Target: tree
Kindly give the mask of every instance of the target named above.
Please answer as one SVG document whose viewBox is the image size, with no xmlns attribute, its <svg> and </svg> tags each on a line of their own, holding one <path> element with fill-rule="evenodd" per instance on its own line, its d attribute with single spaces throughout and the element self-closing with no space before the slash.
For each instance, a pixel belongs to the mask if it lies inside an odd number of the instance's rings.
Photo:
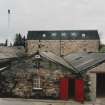
<svg viewBox="0 0 105 105">
<path fill-rule="evenodd" d="M 18 34 L 16 34 L 14 44 L 14 46 L 22 46 L 22 37 L 20 33 Z"/>
<path fill-rule="evenodd" d="M 20 34 L 16 34 L 14 44 L 12 45 L 17 46 L 22 46 L 26 47 L 26 40 L 25 36 L 21 37 L 23 36 L 19 33 Z"/>
<path fill-rule="evenodd" d="M 99 51 L 101 52 L 105 52 L 105 45 L 103 43 L 101 46 L 100 44 L 100 48 Z"/>
<path fill-rule="evenodd" d="M 8 39 L 6 39 L 4 45 L 4 46 L 8 46 Z"/>
<path fill-rule="evenodd" d="M 12 43 L 10 41 L 10 47 L 12 47 Z"/>
<path fill-rule="evenodd" d="M 26 46 L 26 40 L 25 36 L 23 36 L 22 40 L 22 44 L 25 48 Z"/>
</svg>

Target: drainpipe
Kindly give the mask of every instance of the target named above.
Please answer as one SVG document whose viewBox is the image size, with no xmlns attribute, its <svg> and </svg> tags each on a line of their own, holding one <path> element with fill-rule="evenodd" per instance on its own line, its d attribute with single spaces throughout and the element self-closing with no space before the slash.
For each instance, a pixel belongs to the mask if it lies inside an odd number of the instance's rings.
<svg viewBox="0 0 105 105">
<path fill-rule="evenodd" d="M 61 33 L 60 35 L 60 56 L 62 56 L 61 50 L 62 52 L 61 43 Z"/>
</svg>

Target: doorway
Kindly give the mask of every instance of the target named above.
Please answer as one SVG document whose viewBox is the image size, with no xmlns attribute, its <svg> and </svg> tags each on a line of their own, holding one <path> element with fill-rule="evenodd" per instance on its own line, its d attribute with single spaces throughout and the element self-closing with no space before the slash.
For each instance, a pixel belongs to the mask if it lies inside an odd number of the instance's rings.
<svg viewBox="0 0 105 105">
<path fill-rule="evenodd" d="M 96 85 L 97 83 L 96 88 L 96 93 L 97 97 L 105 97 L 105 73 L 97 73 L 97 81 Z"/>
<path fill-rule="evenodd" d="M 75 79 L 74 78 L 70 78 L 69 81 L 69 90 L 68 88 L 69 93 L 69 97 L 70 99 L 74 99 L 75 97 Z"/>
</svg>

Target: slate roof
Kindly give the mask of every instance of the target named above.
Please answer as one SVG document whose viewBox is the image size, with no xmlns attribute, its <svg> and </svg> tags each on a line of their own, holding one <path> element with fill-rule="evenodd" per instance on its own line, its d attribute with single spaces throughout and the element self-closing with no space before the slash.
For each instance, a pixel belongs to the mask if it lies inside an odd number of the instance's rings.
<svg viewBox="0 0 105 105">
<path fill-rule="evenodd" d="M 38 31 L 28 31 L 27 38 L 29 40 L 61 40 L 59 39 L 64 40 L 99 40 L 99 35 L 97 30 L 53 30 L 49 31 L 51 30 L 45 31 L 40 31 L 42 30 Z"/>
<path fill-rule="evenodd" d="M 92 69 L 88 72 L 93 73 L 105 73 L 105 62 L 103 62 L 103 63 L 99 65 L 95 68 Z"/>
<path fill-rule="evenodd" d="M 86 72 L 86 71 L 91 69 L 104 62 L 105 62 L 105 53 L 85 53 L 87 52 L 79 53 L 75 53 L 67 55 L 68 56 L 60 57 L 58 56 L 53 53 L 49 52 L 41 52 L 40 54 L 44 57 L 45 57 L 50 60 L 54 62 L 58 63 L 66 67 L 70 70 L 74 72 L 75 73 L 81 73 Z"/>
<path fill-rule="evenodd" d="M 9 67 L 7 66 L 0 68 L 0 72 L 1 72 L 7 69 Z"/>
<path fill-rule="evenodd" d="M 105 62 L 105 53 L 100 53 L 96 52 L 92 53 L 94 52 L 90 53 L 86 52 L 75 53 L 72 53 L 63 57 L 58 56 L 55 54 L 51 52 L 40 52 L 40 54 L 43 58 L 44 57 L 49 60 L 53 62 L 57 63 L 65 67 L 72 72 L 77 74 L 79 73 L 83 73 L 89 70 L 90 70 L 95 67 L 99 65 L 104 62 Z M 0 61 L 0 66 L 1 72 L 3 69 L 7 69 L 2 67 L 8 67 L 8 64 L 4 62 L 9 62 L 9 59 L 6 59 L 5 56 L 3 60 L 2 58 Z"/>
<path fill-rule="evenodd" d="M 72 53 L 74 54 L 70 54 L 64 57 L 64 59 L 78 70 L 78 72 L 84 72 L 91 69 L 104 62 L 105 62 L 105 53 Z"/>
<path fill-rule="evenodd" d="M 76 73 L 77 71 L 72 67 L 74 66 L 72 66 L 66 62 L 63 58 L 58 56 L 53 53 L 49 52 L 40 52 L 40 54 L 41 56 L 46 58 L 51 61 L 59 64 L 62 65 L 67 68 Z"/>
<path fill-rule="evenodd" d="M 10 66 L 10 62 L 17 59 L 18 57 L 22 57 L 25 56 L 25 52 L 23 47 L 3 47 L 5 46 L 2 47 L 1 45 L 0 50 L 0 72 L 6 69 Z"/>
</svg>

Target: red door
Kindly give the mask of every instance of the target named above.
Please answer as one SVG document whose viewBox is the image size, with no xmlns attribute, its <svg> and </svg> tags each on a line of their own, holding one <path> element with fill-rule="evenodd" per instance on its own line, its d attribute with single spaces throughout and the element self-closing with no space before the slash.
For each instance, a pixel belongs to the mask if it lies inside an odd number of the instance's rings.
<svg viewBox="0 0 105 105">
<path fill-rule="evenodd" d="M 84 101 L 84 81 L 81 79 L 77 79 L 79 80 L 75 80 L 75 97 L 77 101 L 82 102 Z"/>
<path fill-rule="evenodd" d="M 69 80 L 70 79 L 65 78 L 61 79 L 60 84 L 60 99 L 63 100 L 67 100 L 69 98 L 68 87 Z"/>
</svg>

